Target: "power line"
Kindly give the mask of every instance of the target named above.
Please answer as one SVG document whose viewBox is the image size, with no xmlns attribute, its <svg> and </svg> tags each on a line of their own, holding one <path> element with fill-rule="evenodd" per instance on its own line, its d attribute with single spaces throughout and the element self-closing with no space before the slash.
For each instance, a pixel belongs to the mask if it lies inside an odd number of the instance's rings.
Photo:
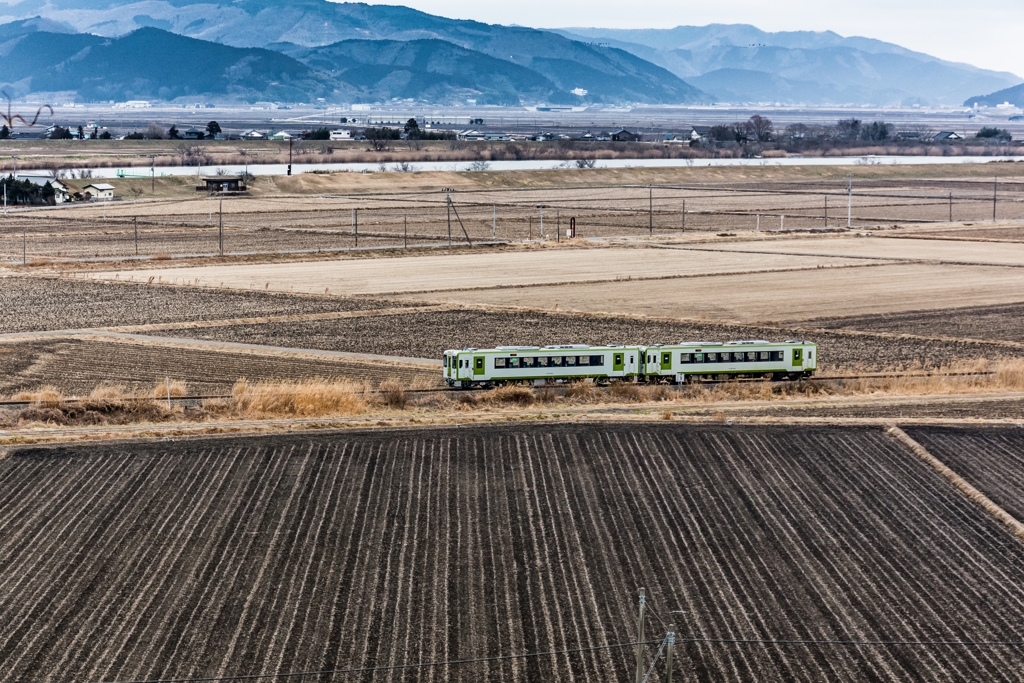
<svg viewBox="0 0 1024 683">
<path fill-rule="evenodd" d="M 845 640 L 782 640 L 760 639 L 725 639 L 703 638 L 684 638 L 676 637 L 676 643 L 684 642 L 697 643 L 724 644 L 811 645 L 873 646 L 970 646 L 1024 646 L 1024 641 L 867 641 Z"/>
<path fill-rule="evenodd" d="M 214 677 L 171 679 L 155 679 L 109 682 L 102 683 L 208 683 L 228 681 L 287 678 L 384 671 L 477 663 L 550 656 L 632 647 L 642 644 L 649 645 L 661 642 L 656 640 L 642 643 L 636 642 L 578 648 L 556 651 L 487 657 L 468 659 L 373 667 L 270 674 L 256 674 Z"/>
</svg>

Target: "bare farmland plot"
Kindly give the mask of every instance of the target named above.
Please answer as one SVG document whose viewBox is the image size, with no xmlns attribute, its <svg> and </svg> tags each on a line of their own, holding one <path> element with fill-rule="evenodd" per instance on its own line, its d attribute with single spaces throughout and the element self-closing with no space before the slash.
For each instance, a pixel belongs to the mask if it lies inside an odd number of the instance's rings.
<svg viewBox="0 0 1024 683">
<path fill-rule="evenodd" d="M 1024 430 L 1017 426 L 1008 426 L 1004 428 L 983 429 L 966 427 L 925 429 L 907 429 L 907 433 L 941 461 L 955 471 L 1019 521 L 1024 519 Z"/>
<path fill-rule="evenodd" d="M 709 322 L 672 322 L 531 312 L 457 310 L 402 314 L 335 321 L 296 322 L 222 326 L 190 330 L 176 330 L 154 333 L 161 335 L 296 348 L 305 348 L 439 359 L 443 350 L 468 346 L 483 348 L 512 344 L 535 345 L 589 343 L 677 343 L 684 340 L 779 339 L 805 336 L 797 330 L 719 325 Z M 939 366 L 957 359 L 1014 355 L 1015 350 L 982 343 L 918 340 L 881 340 L 839 331 L 817 332 L 807 337 L 818 344 L 822 367 L 834 366 L 881 368 L 912 365 L 917 361 Z"/>
<path fill-rule="evenodd" d="M 734 183 L 645 186 L 632 185 L 482 189 L 452 192 L 430 191 L 337 195 L 212 198 L 208 196 L 140 203 L 78 206 L 18 215 L 9 220 L 0 248 L 9 259 L 16 250 L 13 237 L 18 228 L 37 235 L 31 254 L 37 257 L 124 257 L 122 242 L 103 238 L 109 234 L 124 234 L 134 218 L 143 223 L 149 244 L 142 253 L 196 254 L 210 251 L 196 246 L 195 230 L 217 227 L 223 218 L 228 243 L 225 251 L 270 253 L 308 249 L 340 249 L 353 247 L 357 222 L 362 232 L 360 246 L 402 246 L 407 237 L 415 243 L 469 239 L 473 241 L 556 238 L 573 222 L 580 237 L 662 235 L 689 232 L 828 228 L 847 225 L 859 226 L 898 223 L 929 223 L 992 218 L 990 186 L 977 182 L 923 182 L 897 181 L 860 181 L 851 200 L 843 184 L 832 182 Z M 1004 182 L 998 213 L 1001 219 L 1024 219 L 1021 185 Z"/>
<path fill-rule="evenodd" d="M 70 340 L 8 343 L 3 346 L 8 352 L 0 355 L 0 395 L 52 386 L 68 395 L 85 395 L 100 385 L 119 385 L 129 394 L 147 392 L 168 378 L 185 382 L 190 394 L 228 394 L 238 379 L 265 381 L 307 380 L 317 378 L 354 380 L 375 387 L 386 379 L 398 379 L 404 386 L 440 384 L 440 374 L 418 369 L 352 360 L 300 358 L 129 343 Z"/>
<path fill-rule="evenodd" d="M 814 269 L 823 266 L 875 264 L 858 259 L 779 255 L 756 255 L 710 251 L 683 253 L 666 250 L 647 250 L 611 247 L 592 251 L 566 250 L 506 251 L 382 258 L 362 261 L 350 260 L 219 266 L 204 266 L 134 271 L 130 273 L 104 272 L 92 274 L 95 278 L 159 277 L 165 282 L 225 283 L 227 287 L 248 288 L 269 282 L 269 289 L 320 292 L 327 286 L 334 293 L 374 295 L 484 287 L 506 287 L 550 283 L 667 277 L 713 273 L 785 270 L 796 268 Z"/>
<path fill-rule="evenodd" d="M 930 336 L 1000 340 L 1024 343 L 1024 327 L 1021 323 L 1024 312 L 1024 303 L 939 310 L 926 310 L 888 313 L 883 315 L 857 316 L 842 318 L 826 318 L 808 322 L 808 326 L 840 330 L 844 329 Z"/>
<path fill-rule="evenodd" d="M 658 282 L 628 281 L 562 285 L 537 285 L 516 289 L 516 299 L 529 307 L 544 310 L 560 310 L 692 319 L 705 317 L 710 320 L 762 324 L 809 320 L 825 317 L 874 315 L 911 310 L 950 308 L 1018 303 L 1024 290 L 1024 270 L 992 266 L 901 264 L 850 268 L 835 268 L 742 274 L 718 274 Z M 500 306 L 509 304 L 509 296 L 501 290 L 464 290 L 402 295 L 403 300 L 421 302 L 438 300 Z"/>
<path fill-rule="evenodd" d="M 7 277 L 0 280 L 0 333 L 9 333 L 208 320 L 378 309 L 404 304 L 364 299 L 344 299 L 336 297 L 294 296 L 277 292 L 219 290 L 190 287 L 146 287 L 146 278 L 136 277 L 135 283 L 47 278 Z M 263 287 L 254 282 L 253 291 Z"/>
<path fill-rule="evenodd" d="M 307 671 L 537 652 L 629 642 L 635 634 L 635 587 L 644 585 L 661 615 L 678 609 L 681 637 L 851 640 L 1021 640 L 1024 574 L 1013 537 L 880 430 L 590 426 L 517 427 L 134 444 L 13 451 L 0 465 L 0 663 L 11 678 L 43 681 L 149 679 Z M 786 681 L 954 678 L 967 671 L 986 681 L 1014 680 L 1024 661 L 1015 647 L 747 646 L 691 642 L 678 648 L 678 672 L 684 679 Z M 633 667 L 629 648 L 581 654 L 404 670 L 402 680 L 513 681 L 623 680 Z M 395 680 L 394 672 L 381 672 L 361 680 Z"/>
</svg>

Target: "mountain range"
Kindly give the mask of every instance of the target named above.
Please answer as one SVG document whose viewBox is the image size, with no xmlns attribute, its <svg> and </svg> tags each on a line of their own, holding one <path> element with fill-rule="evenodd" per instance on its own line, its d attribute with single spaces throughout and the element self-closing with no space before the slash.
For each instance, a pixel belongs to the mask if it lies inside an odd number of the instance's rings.
<svg viewBox="0 0 1024 683">
<path fill-rule="evenodd" d="M 940 59 L 879 40 L 860 37 L 844 37 L 830 31 L 767 32 L 750 25 L 714 24 L 702 27 L 682 26 L 671 29 L 607 29 L 585 28 L 555 29 L 562 36 L 622 49 L 665 68 L 723 102 L 778 102 L 786 104 L 866 104 L 880 106 L 941 105 L 960 106 L 967 97 L 1020 84 L 1023 79 L 1011 73 L 992 71 Z"/>
<path fill-rule="evenodd" d="M 16 95 L 59 92 L 83 100 L 204 98 L 238 100 L 381 102 L 397 98 L 444 104 L 475 102 L 479 104 L 707 104 L 711 102 L 905 105 L 959 104 L 972 95 L 1013 87 L 1022 81 L 1014 75 L 948 62 L 881 41 L 822 32 L 768 33 L 747 25 L 717 25 L 659 30 L 566 29 L 546 30 L 449 19 L 400 6 L 303 0 L 1 0 L 0 23 L 0 85 Z"/>
</svg>

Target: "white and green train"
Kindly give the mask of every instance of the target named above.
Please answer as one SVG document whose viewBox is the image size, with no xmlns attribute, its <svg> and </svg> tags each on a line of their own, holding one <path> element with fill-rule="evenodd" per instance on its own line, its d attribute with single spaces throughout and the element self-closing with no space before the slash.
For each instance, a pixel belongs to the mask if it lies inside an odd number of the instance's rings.
<svg viewBox="0 0 1024 683">
<path fill-rule="evenodd" d="M 445 350 L 443 359 L 445 383 L 451 388 L 491 387 L 509 384 L 554 384 L 575 381 L 589 381 L 603 384 L 615 381 L 680 384 L 700 380 L 719 380 L 740 377 L 763 377 L 778 380 L 807 378 L 816 370 L 817 356 L 816 343 L 795 340 L 780 343 L 757 341 L 697 342 L 648 346 L 606 346 L 560 345 L 542 347 L 512 346 L 487 349 Z"/>
</svg>

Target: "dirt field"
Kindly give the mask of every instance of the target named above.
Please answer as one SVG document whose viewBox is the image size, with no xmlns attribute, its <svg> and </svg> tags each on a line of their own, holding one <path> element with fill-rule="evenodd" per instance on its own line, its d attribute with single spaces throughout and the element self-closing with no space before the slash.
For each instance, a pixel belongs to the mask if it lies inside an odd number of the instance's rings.
<svg viewBox="0 0 1024 683">
<path fill-rule="evenodd" d="M 384 355 L 409 355 L 421 358 L 440 358 L 444 349 L 468 347 L 489 348 L 500 345 L 538 345 L 580 343 L 674 343 L 684 340 L 783 339 L 799 337 L 819 343 L 819 354 L 823 366 L 838 366 L 878 368 L 912 365 L 915 361 L 940 366 L 957 358 L 998 357 L 1018 354 L 1017 350 L 984 343 L 884 339 L 835 331 L 805 335 L 793 330 L 716 325 L 712 323 L 673 323 L 620 318 L 600 318 L 533 312 L 434 311 L 430 312 L 339 320 L 224 326 L 154 333 L 162 335 L 276 346 L 362 352 Z"/>
<path fill-rule="evenodd" d="M 1015 303 L 1021 300 L 1024 289 L 1024 269 L 981 266 L 905 264 L 847 268 L 828 268 L 785 272 L 707 276 L 651 282 L 631 281 L 562 286 L 558 285 L 524 287 L 514 290 L 514 298 L 505 290 L 467 290 L 402 296 L 404 300 L 420 302 L 437 301 L 495 305 L 519 305 L 537 309 L 630 314 L 751 323 L 769 323 L 810 320 L 823 317 L 880 314 L 914 310 Z"/>
<path fill-rule="evenodd" d="M 1017 425 L 1003 428 L 984 429 L 975 428 L 912 429 L 907 432 L 941 461 L 958 473 L 1019 521 L 1024 519 L 1024 430 Z"/>
<path fill-rule="evenodd" d="M 0 277 L 0 333 L 10 333 L 95 327 L 195 321 L 342 311 L 370 310 L 405 305 L 400 303 L 326 297 L 291 296 L 274 292 L 216 290 L 196 287 L 146 287 L 138 277 L 135 284 L 32 277 Z"/>
<path fill-rule="evenodd" d="M 165 443 L 16 450 L 0 462 L 0 525 L 0 665 L 13 681 L 122 680 L 237 675 L 391 665 L 630 643 L 635 635 L 636 588 L 646 587 L 652 609 L 667 620 L 678 609 L 679 637 L 848 640 L 1019 640 L 1024 638 L 1024 570 L 1017 561 L 1018 541 L 881 430 L 866 429 L 683 428 L 666 425 L 539 426 L 220 439 Z M 681 680 L 841 681 L 955 678 L 967 672 L 984 681 L 1015 681 L 1024 660 L 1016 647 L 815 646 L 690 643 L 676 649 Z M 632 651 L 625 649 L 361 675 L 359 680 L 558 681 L 623 680 L 631 675 Z M 656 640 L 665 628 L 652 617 L 647 632 Z"/>
<path fill-rule="evenodd" d="M 760 242 L 753 246 L 741 245 L 724 245 L 718 248 L 725 250 L 748 251 L 768 254 L 776 253 L 892 259 L 925 260 L 934 262 L 1015 265 L 1024 265 L 1024 245 L 1010 244 L 999 244 L 984 242 L 914 239 L 909 237 L 896 240 L 889 238 L 841 236 L 805 239 L 800 238 Z"/>
<path fill-rule="evenodd" d="M 780 255 L 752 255 L 717 252 L 680 252 L 675 250 L 604 248 L 582 251 L 572 249 L 515 251 L 483 251 L 474 254 L 428 255 L 355 261 L 351 260 L 144 270 L 127 273 L 95 273 L 95 278 L 131 277 L 142 281 L 154 276 L 165 282 L 223 283 L 228 288 L 254 288 L 291 291 L 321 293 L 326 288 L 335 293 L 349 295 L 378 295 L 408 292 L 454 290 L 462 288 L 508 287 L 557 282 L 605 281 L 617 279 L 667 277 L 712 273 L 728 273 L 867 263 L 859 260 Z"/>
<path fill-rule="evenodd" d="M 1010 304 L 1004 305 L 904 312 L 881 315 L 857 316 L 842 318 L 827 318 L 808 322 L 808 326 L 835 329 L 843 329 L 929 336 L 1001 340 L 1024 343 L 1024 304 Z"/>
<path fill-rule="evenodd" d="M 159 346 L 129 343 L 70 340 L 62 340 L 0 344 L 0 395 L 12 395 L 19 391 L 51 386 L 68 395 L 85 395 L 100 385 L 122 386 L 127 393 L 136 395 L 152 391 L 155 385 L 164 383 L 166 378 L 186 382 L 188 392 L 196 394 L 228 394 L 237 380 L 296 380 L 318 378 L 348 379 L 376 386 L 386 379 L 397 379 L 405 385 L 429 386 L 440 382 L 440 372 L 352 360 L 298 358 L 270 355 Z"/>
</svg>

